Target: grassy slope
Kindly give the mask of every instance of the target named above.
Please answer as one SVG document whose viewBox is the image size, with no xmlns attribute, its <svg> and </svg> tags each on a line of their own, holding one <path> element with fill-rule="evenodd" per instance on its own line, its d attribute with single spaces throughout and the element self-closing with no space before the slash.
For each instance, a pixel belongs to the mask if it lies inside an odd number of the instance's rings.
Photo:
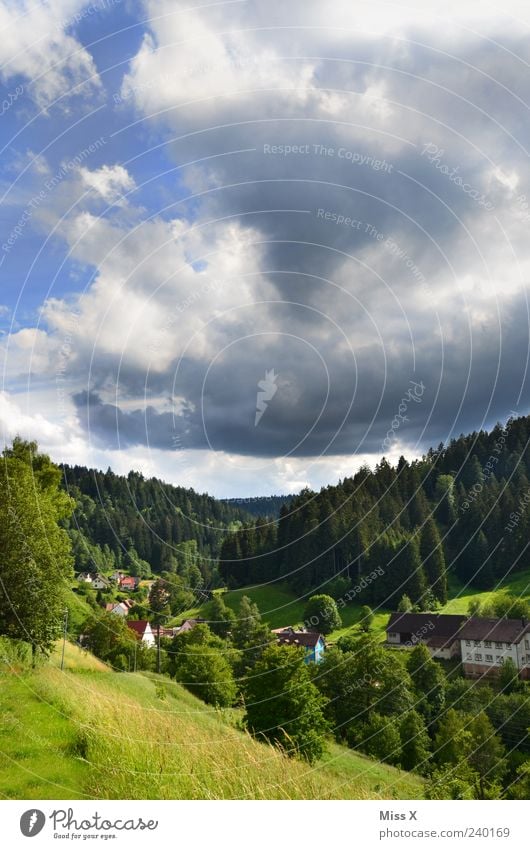
<svg viewBox="0 0 530 849">
<path fill-rule="evenodd" d="M 84 622 L 94 611 L 82 594 L 75 593 L 73 589 L 68 589 L 66 602 L 69 614 L 69 630 L 72 634 L 78 632 Z"/>
<path fill-rule="evenodd" d="M 57 653 L 50 664 L 34 672 L 22 674 L 0 673 L 0 731 L 0 795 L 13 798 L 270 798 L 421 798 L 422 782 L 418 777 L 375 763 L 361 755 L 331 744 L 325 759 L 313 767 L 287 758 L 277 751 L 255 741 L 234 725 L 234 711 L 222 712 L 208 708 L 175 683 L 153 675 L 114 673 L 90 656 L 69 645 L 66 655 L 68 671 L 63 672 L 57 667 L 60 657 Z"/>
<path fill-rule="evenodd" d="M 456 614 L 467 613 L 469 604 L 471 600 L 477 600 L 483 603 L 487 602 L 491 596 L 493 591 L 485 591 L 477 592 L 474 588 L 470 587 L 464 588 L 457 580 L 454 576 L 451 576 L 449 591 L 450 598 L 443 610 L 444 613 Z M 530 570 L 520 572 L 508 577 L 495 588 L 496 590 L 505 589 L 509 590 L 514 596 L 530 599 Z"/>
</svg>

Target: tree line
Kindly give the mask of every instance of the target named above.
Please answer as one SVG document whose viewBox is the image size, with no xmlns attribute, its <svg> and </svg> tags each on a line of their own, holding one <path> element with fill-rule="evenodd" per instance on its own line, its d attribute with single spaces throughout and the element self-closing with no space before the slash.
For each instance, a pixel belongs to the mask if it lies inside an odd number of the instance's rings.
<svg viewBox="0 0 530 849">
<path fill-rule="evenodd" d="M 457 438 L 411 463 L 401 457 L 394 467 L 384 457 L 373 470 L 366 467 L 335 485 L 316 492 L 306 489 L 281 508 L 277 523 L 261 518 L 245 524 L 226 537 L 221 549 L 219 572 L 224 583 L 233 588 L 273 580 L 285 580 L 297 594 L 323 586 L 337 585 L 343 591 L 379 567 L 385 574 L 376 581 L 369 582 L 359 597 L 363 602 L 396 606 L 404 593 L 418 606 L 428 610 L 447 601 L 447 572 L 454 571 L 461 581 L 486 590 L 507 574 L 529 568 L 530 509 L 530 454 L 527 448 L 530 436 L 530 417 L 520 417 L 492 429 Z"/>
<path fill-rule="evenodd" d="M 109 469 L 105 472 L 80 466 L 63 465 L 63 489 L 75 500 L 75 510 L 65 525 L 72 540 L 76 569 L 109 570 L 122 568 L 133 574 L 143 574 L 182 571 L 193 563 L 200 571 L 203 583 L 208 586 L 217 583 L 216 564 L 223 538 L 229 528 L 236 528 L 251 516 L 242 508 L 190 489 L 171 485 L 154 478 L 147 479 L 139 472 L 131 471 L 127 476 L 117 475 Z"/>
</svg>

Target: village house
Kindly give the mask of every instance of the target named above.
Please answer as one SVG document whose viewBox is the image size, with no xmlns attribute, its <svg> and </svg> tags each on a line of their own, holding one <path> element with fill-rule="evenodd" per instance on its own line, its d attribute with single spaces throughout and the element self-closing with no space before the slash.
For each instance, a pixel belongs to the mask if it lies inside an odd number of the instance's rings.
<svg viewBox="0 0 530 849">
<path fill-rule="evenodd" d="M 119 581 L 119 588 L 122 590 L 127 590 L 132 591 L 136 590 L 139 583 L 139 578 L 131 576 L 123 576 Z"/>
<path fill-rule="evenodd" d="M 179 634 L 188 632 L 192 630 L 197 624 L 206 623 L 208 620 L 201 618 L 192 618 L 188 619 L 185 619 L 180 626 L 175 629 L 175 633 Z"/>
<path fill-rule="evenodd" d="M 172 638 L 179 633 L 179 628 L 176 626 L 160 626 L 160 637 Z M 158 635 L 158 630 L 157 626 L 153 626 L 154 633 Z"/>
<path fill-rule="evenodd" d="M 447 660 L 460 656 L 459 632 L 462 625 L 466 620 L 465 615 L 448 615 L 428 613 L 391 613 L 387 628 L 387 644 L 392 647 L 409 648 L 421 642 L 425 644 L 433 657 Z"/>
<path fill-rule="evenodd" d="M 109 589 L 111 584 L 109 580 L 104 576 L 98 573 L 93 575 L 92 582 L 92 587 L 97 590 L 104 590 Z"/>
<path fill-rule="evenodd" d="M 139 640 L 150 647 L 154 647 L 156 643 L 155 635 L 149 622 L 145 620 L 139 620 L 137 621 L 128 621 L 127 626 L 136 633 Z"/>
<path fill-rule="evenodd" d="M 495 619 L 426 613 L 391 613 L 387 628 L 387 646 L 395 648 L 409 648 L 421 642 L 425 644 L 433 657 L 448 659 L 456 658 L 461 660 L 464 676 L 471 678 L 497 675 L 505 661 L 510 658 L 519 672 L 521 679 L 530 679 L 530 624 L 524 619 Z"/>
<path fill-rule="evenodd" d="M 92 584 L 92 573 L 88 572 L 82 572 L 78 573 L 77 578 L 78 582 L 83 583 Z"/>
<path fill-rule="evenodd" d="M 130 609 L 134 606 L 135 602 L 129 599 L 121 602 L 112 602 L 105 605 L 105 612 L 111 612 L 124 618 L 128 616 Z"/>
<path fill-rule="evenodd" d="M 110 581 L 101 574 L 92 572 L 82 572 L 77 575 L 77 582 L 89 584 L 95 589 L 108 589 L 110 586 Z"/>
<path fill-rule="evenodd" d="M 120 571 L 116 570 L 110 576 L 110 580 L 116 583 L 119 583 L 122 578 L 125 577 L 124 573 Z"/>
<path fill-rule="evenodd" d="M 323 637 L 320 633 L 312 631 L 296 630 L 291 627 L 281 629 L 276 629 L 273 631 L 276 635 L 280 645 L 291 645 L 304 647 L 305 653 L 305 663 L 319 663 L 323 658 L 325 647 L 325 642 Z"/>
</svg>

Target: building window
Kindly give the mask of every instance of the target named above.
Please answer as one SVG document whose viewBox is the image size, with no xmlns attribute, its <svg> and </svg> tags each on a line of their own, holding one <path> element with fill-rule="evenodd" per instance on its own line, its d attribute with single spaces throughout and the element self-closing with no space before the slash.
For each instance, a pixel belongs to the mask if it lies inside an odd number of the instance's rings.
<svg viewBox="0 0 530 849">
<path fill-rule="evenodd" d="M 491 641 L 486 641 L 485 640 L 484 645 L 487 648 L 491 648 L 492 646 L 492 645 Z"/>
<path fill-rule="evenodd" d="M 502 642 L 495 642 L 495 648 L 499 650 L 500 649 L 502 649 Z"/>
<path fill-rule="evenodd" d="M 474 642 L 474 646 L 476 647 L 481 645 L 481 642 L 479 640 L 475 640 Z"/>
<path fill-rule="evenodd" d="M 493 663 L 493 656 L 490 654 L 486 654 L 485 658 L 486 660 L 486 662 Z"/>
<path fill-rule="evenodd" d="M 505 647 L 507 650 L 511 650 L 511 643 L 505 643 Z"/>
<path fill-rule="evenodd" d="M 469 640 L 465 640 L 465 645 L 467 646 L 471 646 L 471 641 Z"/>
<path fill-rule="evenodd" d="M 496 664 L 501 665 L 503 664 L 503 657 L 498 655 L 496 657 Z"/>
<path fill-rule="evenodd" d="M 530 641 L 527 639 L 525 639 L 525 647 L 527 650 L 530 649 Z"/>
<path fill-rule="evenodd" d="M 482 654 L 480 653 L 476 653 L 475 656 L 475 661 L 477 661 L 481 662 L 482 660 Z"/>
<path fill-rule="evenodd" d="M 472 661 L 472 657 L 471 653 L 466 653 L 466 660 L 471 661 Z"/>
</svg>

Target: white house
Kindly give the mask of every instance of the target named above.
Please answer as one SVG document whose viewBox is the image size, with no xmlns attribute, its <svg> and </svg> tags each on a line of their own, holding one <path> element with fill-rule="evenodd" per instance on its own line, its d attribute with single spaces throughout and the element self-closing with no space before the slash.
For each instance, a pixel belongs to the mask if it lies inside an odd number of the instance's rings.
<svg viewBox="0 0 530 849">
<path fill-rule="evenodd" d="M 108 589 L 110 585 L 110 581 L 103 576 L 99 574 L 94 574 L 96 575 L 92 575 L 92 584 L 93 588 L 99 590 Z"/>
<path fill-rule="evenodd" d="M 82 583 L 92 584 L 93 578 L 92 574 L 89 572 L 80 572 L 77 576 L 77 580 Z"/>
<path fill-rule="evenodd" d="M 116 602 L 106 603 L 105 608 L 106 612 L 110 612 L 115 614 L 125 619 L 129 615 L 130 607 L 134 604 L 129 600 L 121 602 Z"/>
<path fill-rule="evenodd" d="M 512 660 L 522 679 L 530 679 L 530 624 L 524 619 L 493 619 L 429 613 L 392 613 L 387 626 L 387 646 L 395 648 L 409 648 L 421 642 L 427 646 L 432 656 L 444 659 L 461 659 L 464 676 L 472 678 L 497 675 L 508 658 Z"/>
<path fill-rule="evenodd" d="M 136 621 L 128 621 L 127 626 L 136 633 L 138 637 L 142 642 L 151 647 L 155 646 L 156 642 L 155 636 L 149 622 L 145 620 L 140 620 Z"/>
</svg>

